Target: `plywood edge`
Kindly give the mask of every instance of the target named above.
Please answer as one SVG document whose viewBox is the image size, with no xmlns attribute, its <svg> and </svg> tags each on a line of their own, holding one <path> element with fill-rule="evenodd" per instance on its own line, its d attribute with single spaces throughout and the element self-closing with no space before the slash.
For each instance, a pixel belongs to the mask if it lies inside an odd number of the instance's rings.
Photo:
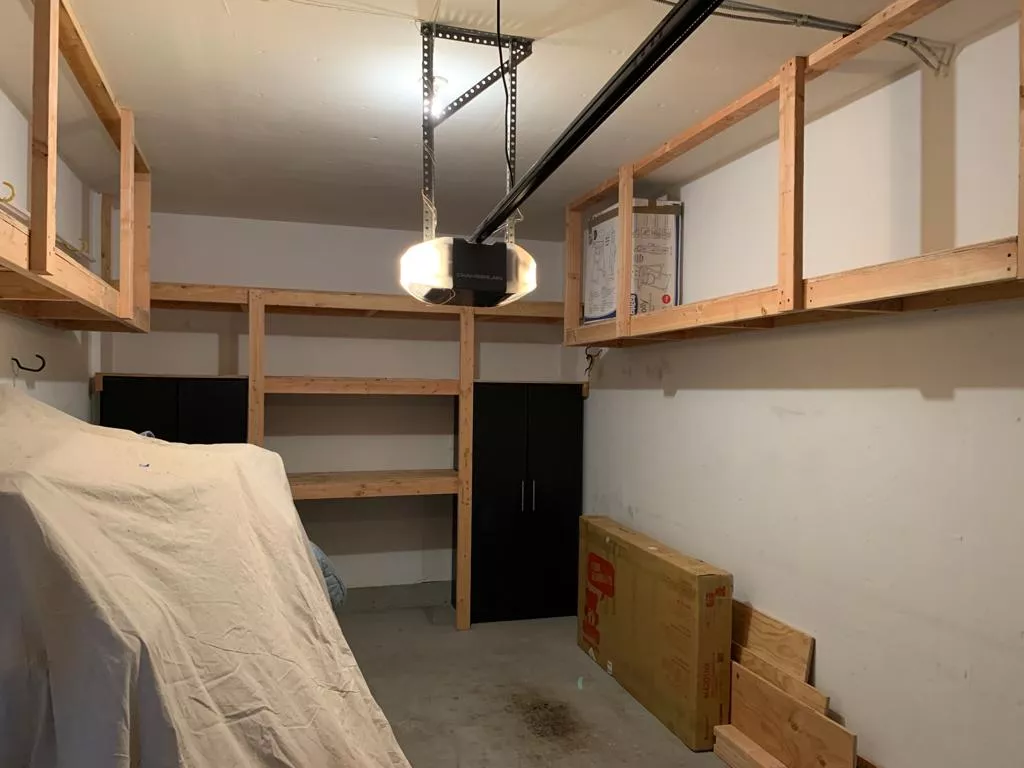
<svg viewBox="0 0 1024 768">
<path fill-rule="evenodd" d="M 1002 239 L 807 279 L 805 285 L 807 307 L 813 309 L 854 304 L 957 289 L 1016 279 L 1018 275 L 1018 247 L 1015 237 Z"/>
<path fill-rule="evenodd" d="M 718 326 L 767 317 L 778 313 L 777 288 L 771 287 L 681 305 L 634 316 L 631 323 L 631 338 L 686 330 L 709 326 Z"/>
<path fill-rule="evenodd" d="M 732 659 L 764 678 L 801 702 L 823 715 L 827 715 L 829 706 L 829 697 L 823 694 L 815 688 L 802 680 L 775 665 L 771 660 L 753 650 L 742 646 L 734 642 L 732 646 Z"/>
<path fill-rule="evenodd" d="M 384 470 L 380 471 L 354 471 L 327 473 L 304 473 L 288 474 L 294 500 L 314 500 L 456 494 L 458 490 L 458 477 L 455 470 Z"/>
<path fill-rule="evenodd" d="M 267 376 L 265 380 L 265 393 L 271 394 L 369 395 L 454 396 L 459 395 L 459 381 L 455 379 L 449 380 L 437 379 L 368 378 L 336 377 Z"/>
<path fill-rule="evenodd" d="M 584 324 L 572 330 L 571 337 L 567 332 L 566 344 L 570 346 L 579 346 L 598 345 L 608 342 L 614 342 L 619 340 L 615 319 L 610 319 Z"/>
<path fill-rule="evenodd" d="M 733 725 L 721 725 L 714 728 L 715 740 L 714 753 L 731 768 L 786 768 L 783 763 L 776 759 Z"/>
</svg>

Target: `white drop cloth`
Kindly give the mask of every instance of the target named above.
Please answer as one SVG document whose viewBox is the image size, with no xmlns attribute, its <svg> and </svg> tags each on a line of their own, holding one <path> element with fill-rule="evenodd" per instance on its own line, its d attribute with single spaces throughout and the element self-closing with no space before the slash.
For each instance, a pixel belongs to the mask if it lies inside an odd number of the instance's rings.
<svg viewBox="0 0 1024 768">
<path fill-rule="evenodd" d="M 253 446 L 184 446 L 85 424 L 7 387 L 0 387 L 0 766 L 14 768 L 264 768 L 407 768 L 408 764 L 370 692 L 333 615 L 296 513 L 279 456 Z"/>
</svg>

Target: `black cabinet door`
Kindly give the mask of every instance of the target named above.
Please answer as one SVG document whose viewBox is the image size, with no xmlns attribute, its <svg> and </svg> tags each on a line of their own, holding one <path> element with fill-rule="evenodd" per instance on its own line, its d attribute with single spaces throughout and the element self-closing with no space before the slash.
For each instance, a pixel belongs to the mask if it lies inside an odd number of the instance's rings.
<svg viewBox="0 0 1024 768">
<path fill-rule="evenodd" d="M 178 380 L 171 377 L 150 377 L 104 376 L 99 394 L 99 423 L 103 426 L 129 430 L 137 433 L 149 431 L 161 439 L 169 441 L 179 441 L 178 420 Z"/>
<path fill-rule="evenodd" d="M 577 607 L 578 521 L 582 511 L 583 402 L 581 386 L 552 384 L 528 386 L 527 402 L 529 526 L 532 532 L 532 562 L 536 564 L 530 573 L 529 588 L 534 595 L 534 613 L 536 617 L 574 615 Z"/>
<path fill-rule="evenodd" d="M 184 378 L 179 380 L 177 411 L 179 442 L 194 444 L 243 443 L 247 441 L 248 395 L 248 383 L 245 379 Z"/>
<path fill-rule="evenodd" d="M 532 595 L 522 589 L 522 577 L 532 566 L 529 555 L 523 548 L 528 488 L 526 472 L 526 391 L 524 386 L 515 384 L 481 383 L 474 387 L 473 461 L 473 503 L 471 569 L 471 622 L 483 622 L 524 618 L 529 614 Z"/>
</svg>

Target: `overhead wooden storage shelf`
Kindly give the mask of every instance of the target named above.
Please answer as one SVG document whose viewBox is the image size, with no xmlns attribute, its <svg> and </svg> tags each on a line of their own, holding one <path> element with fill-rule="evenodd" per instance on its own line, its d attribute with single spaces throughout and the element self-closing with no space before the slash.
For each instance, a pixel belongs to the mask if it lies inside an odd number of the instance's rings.
<svg viewBox="0 0 1024 768">
<path fill-rule="evenodd" d="M 458 396 L 459 380 L 427 379 L 321 377 L 276 376 L 266 376 L 265 381 L 265 394 L 354 395 L 422 396 Z"/>
<path fill-rule="evenodd" d="M 564 332 L 567 346 L 619 346 L 659 340 L 700 338 L 713 335 L 743 333 L 783 326 L 830 321 L 866 315 L 930 309 L 967 303 L 1024 297 L 1024 273 L 1019 265 L 1018 236 L 831 274 L 804 279 L 804 93 L 806 84 L 942 6 L 951 0 L 895 0 L 852 33 L 836 38 L 807 57 L 792 57 L 775 75 L 709 117 L 673 137 L 641 159 L 622 166 L 617 174 L 571 202 L 566 210 L 566 234 Z M 620 206 L 617 249 L 615 319 L 582 324 L 584 212 L 618 193 L 618 200 L 632 200 L 634 181 L 653 172 L 776 101 L 779 106 L 779 156 L 777 284 L 631 316 L 629 278 L 632 271 L 632 206 Z"/>
<path fill-rule="evenodd" d="M 291 474 L 289 478 L 294 500 L 313 500 L 430 495 L 453 495 L 458 493 L 458 476 L 456 470 L 391 470 L 387 471 L 363 471 Z"/>
<path fill-rule="evenodd" d="M 259 291 L 263 297 L 266 311 L 270 313 L 302 314 L 328 316 L 382 317 L 424 319 L 458 320 L 461 307 L 426 305 L 408 296 L 393 294 L 355 293 L 212 285 L 167 283 L 153 283 L 151 300 L 153 308 L 186 309 L 220 309 L 241 311 L 246 308 L 250 291 Z M 473 313 L 479 321 L 561 324 L 563 317 L 563 305 L 558 302 L 539 302 L 521 301 L 502 307 L 472 309 Z"/>
<path fill-rule="evenodd" d="M 34 6 L 33 87 L 31 123 L 30 217 L 9 206 L 0 207 L 0 311 L 66 329 L 106 331 L 147 331 L 149 326 L 149 266 L 151 182 L 148 166 L 136 144 L 133 113 L 117 104 L 72 11 L 60 0 L 36 0 Z M 107 273 L 98 276 L 76 260 L 57 238 L 58 74 L 61 53 L 120 153 L 120 209 L 118 230 L 122 285 L 114 288 Z M 109 220 L 113 205 L 104 205 L 103 240 L 104 268 L 108 267 L 113 237 Z"/>
</svg>

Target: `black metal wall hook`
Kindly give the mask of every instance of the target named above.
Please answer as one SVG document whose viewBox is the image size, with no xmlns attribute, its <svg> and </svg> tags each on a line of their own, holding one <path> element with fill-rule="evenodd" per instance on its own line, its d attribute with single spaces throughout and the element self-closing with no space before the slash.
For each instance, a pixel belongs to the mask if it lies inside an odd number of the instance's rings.
<svg viewBox="0 0 1024 768">
<path fill-rule="evenodd" d="M 35 357 L 40 361 L 40 366 L 33 368 L 24 366 L 17 358 L 13 357 L 11 359 L 15 366 L 22 371 L 37 373 L 43 371 L 45 368 L 47 363 L 44 357 L 36 353 Z"/>
</svg>

